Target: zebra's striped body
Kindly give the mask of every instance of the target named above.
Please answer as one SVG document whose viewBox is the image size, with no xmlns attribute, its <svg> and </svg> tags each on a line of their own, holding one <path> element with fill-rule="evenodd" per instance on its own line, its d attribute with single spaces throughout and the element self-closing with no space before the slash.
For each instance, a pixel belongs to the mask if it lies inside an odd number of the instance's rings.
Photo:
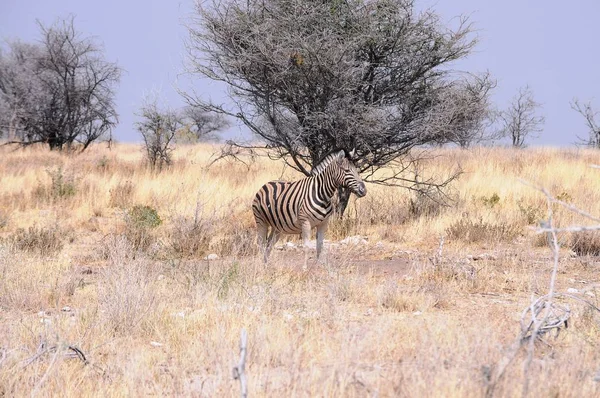
<svg viewBox="0 0 600 398">
<path fill-rule="evenodd" d="M 366 195 L 366 188 L 355 167 L 345 156 L 344 151 L 337 151 L 324 159 L 313 171 L 313 175 L 298 181 L 291 182 L 273 181 L 266 184 L 256 194 L 252 207 L 257 226 L 259 243 L 264 251 L 264 260 L 267 260 L 269 253 L 281 234 L 301 234 L 306 248 L 312 227 L 317 227 L 317 258 L 320 255 L 328 219 L 333 211 L 331 200 L 340 186 L 345 186 L 360 197 Z M 267 239 L 268 229 L 272 231 Z"/>
</svg>

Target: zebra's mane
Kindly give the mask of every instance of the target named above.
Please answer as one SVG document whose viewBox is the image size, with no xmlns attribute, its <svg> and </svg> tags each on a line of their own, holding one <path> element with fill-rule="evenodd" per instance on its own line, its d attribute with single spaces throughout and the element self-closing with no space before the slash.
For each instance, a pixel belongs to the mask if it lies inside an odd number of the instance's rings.
<svg viewBox="0 0 600 398">
<path fill-rule="evenodd" d="M 348 156 L 344 149 L 335 149 L 330 152 L 322 158 L 320 162 L 311 170 L 310 175 L 315 176 L 319 174 L 324 171 L 326 167 L 330 165 L 334 160 L 341 159 Z"/>
</svg>

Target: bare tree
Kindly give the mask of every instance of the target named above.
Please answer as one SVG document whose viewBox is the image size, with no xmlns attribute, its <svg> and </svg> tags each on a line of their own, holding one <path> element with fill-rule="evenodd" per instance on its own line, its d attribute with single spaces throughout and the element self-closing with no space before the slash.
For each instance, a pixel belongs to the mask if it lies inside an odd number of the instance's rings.
<svg viewBox="0 0 600 398">
<path fill-rule="evenodd" d="M 65 146 L 70 147 L 75 143 L 81 143 L 83 151 L 93 142 L 108 134 L 118 121 L 114 100 L 115 96 L 115 88 L 120 79 L 121 69 L 115 64 L 104 60 L 102 48 L 91 38 L 85 38 L 75 29 L 73 16 L 48 27 L 39 24 L 42 37 L 39 44 L 34 45 L 15 42 L 10 45 L 10 53 L 2 58 L 0 65 L 0 101 L 5 103 L 2 109 L 8 109 L 8 115 L 1 116 L 2 120 L 8 120 L 7 129 L 17 139 L 9 142 L 25 145 L 36 143 L 46 143 L 53 149 L 61 149 Z"/>
<path fill-rule="evenodd" d="M 529 86 L 521 87 L 518 92 L 507 109 L 499 112 L 498 117 L 500 124 L 500 134 L 501 136 L 510 138 L 514 147 L 525 148 L 527 138 L 533 137 L 542 130 L 545 118 L 536 114 L 541 105 L 534 100 L 533 92 Z"/>
<path fill-rule="evenodd" d="M 590 147 L 600 149 L 600 124 L 596 120 L 598 112 L 593 110 L 592 106 L 591 101 L 581 104 L 578 99 L 574 99 L 571 103 L 571 108 L 576 111 L 582 116 L 584 117 L 587 129 L 588 129 L 588 138 L 584 139 L 580 137 L 578 137 L 581 142 Z"/>
<path fill-rule="evenodd" d="M 201 109 L 232 117 L 240 121 L 262 140 L 273 158 L 282 158 L 293 168 L 308 176 L 313 165 L 334 148 L 356 149 L 356 163 L 362 172 L 367 172 L 366 180 L 375 183 L 423 188 L 440 187 L 432 180 L 416 182 L 406 176 L 408 153 L 417 146 L 454 140 L 456 130 L 468 130 L 481 115 L 480 106 L 464 106 L 464 103 L 487 101 L 488 84 L 478 85 L 476 80 L 489 81 L 471 76 L 459 76 L 447 67 L 450 63 L 467 55 L 476 43 L 470 23 L 464 18 L 453 31 L 441 24 L 439 16 L 431 11 L 417 13 L 412 0 L 379 0 L 354 2 L 297 0 L 228 0 L 210 5 L 200 1 L 196 5 L 195 18 L 189 28 L 189 72 L 226 84 L 233 106 L 216 104 L 192 92 L 186 93 L 187 101 Z M 468 100 L 458 101 L 457 88 L 471 81 L 469 88 L 477 93 Z M 391 163 L 396 165 L 394 176 L 384 176 L 376 170 Z M 340 206 L 344 209 L 347 198 L 341 197 Z M 232 145 L 245 146 L 237 141 Z M 448 111 L 458 117 L 448 116 Z"/>
<path fill-rule="evenodd" d="M 141 120 L 135 123 L 137 129 L 143 137 L 148 163 L 153 170 L 159 171 L 172 163 L 171 153 L 177 132 L 184 127 L 181 117 L 177 111 L 169 108 L 161 109 L 156 98 L 152 99 L 146 99 L 140 110 L 138 116 Z"/>
</svg>

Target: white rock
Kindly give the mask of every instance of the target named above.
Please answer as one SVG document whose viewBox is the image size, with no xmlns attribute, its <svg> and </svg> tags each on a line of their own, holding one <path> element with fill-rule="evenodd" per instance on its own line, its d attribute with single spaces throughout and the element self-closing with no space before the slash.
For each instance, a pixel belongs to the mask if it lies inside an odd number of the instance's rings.
<svg viewBox="0 0 600 398">
<path fill-rule="evenodd" d="M 595 294 L 591 291 L 587 291 L 585 294 L 590 297 L 595 297 Z"/>
<path fill-rule="evenodd" d="M 416 311 L 412 313 L 414 314 L 412 315 L 418 316 L 422 315 L 422 312 L 420 311 Z"/>
<path fill-rule="evenodd" d="M 284 247 L 288 249 L 290 248 L 294 248 L 296 245 L 292 242 L 289 241 L 285 243 Z"/>
<path fill-rule="evenodd" d="M 163 345 L 162 343 L 153 341 L 149 343 L 151 344 L 150 345 L 153 347 L 162 347 Z"/>
<path fill-rule="evenodd" d="M 72 308 L 68 306 L 66 306 L 61 309 L 64 312 L 71 312 L 72 310 Z"/>
<path fill-rule="evenodd" d="M 567 291 L 569 293 L 579 293 L 579 291 L 577 289 L 573 288 L 568 288 Z"/>
<path fill-rule="evenodd" d="M 220 257 L 216 254 L 212 253 L 210 254 L 203 259 L 211 261 L 213 260 L 216 260 Z"/>
</svg>

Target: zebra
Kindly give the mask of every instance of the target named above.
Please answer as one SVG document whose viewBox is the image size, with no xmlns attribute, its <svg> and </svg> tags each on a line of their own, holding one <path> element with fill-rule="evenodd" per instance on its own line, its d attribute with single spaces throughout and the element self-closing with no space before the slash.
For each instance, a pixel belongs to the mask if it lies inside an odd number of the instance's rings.
<svg viewBox="0 0 600 398">
<path fill-rule="evenodd" d="M 348 188 L 359 197 L 364 197 L 367 193 L 365 185 L 350 157 L 354 155 L 354 151 L 347 156 L 345 150 L 335 150 L 329 154 L 313 168 L 310 176 L 294 182 L 278 181 L 272 181 L 263 185 L 254 198 L 252 208 L 257 227 L 258 243 L 264 255 L 263 259 L 266 264 L 271 250 L 282 234 L 301 234 L 305 252 L 304 268 L 306 269 L 308 258 L 308 242 L 312 228 L 317 227 L 317 242 L 316 249 L 318 262 L 322 250 L 324 236 L 333 208 L 331 201 L 334 195 L 340 186 Z"/>
</svg>

